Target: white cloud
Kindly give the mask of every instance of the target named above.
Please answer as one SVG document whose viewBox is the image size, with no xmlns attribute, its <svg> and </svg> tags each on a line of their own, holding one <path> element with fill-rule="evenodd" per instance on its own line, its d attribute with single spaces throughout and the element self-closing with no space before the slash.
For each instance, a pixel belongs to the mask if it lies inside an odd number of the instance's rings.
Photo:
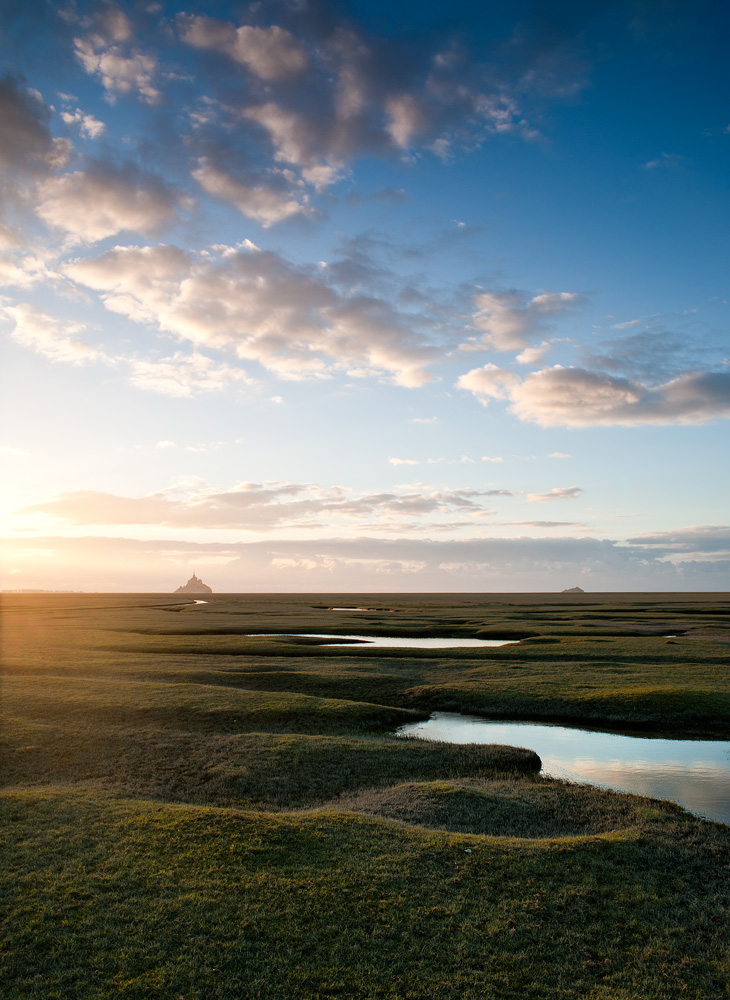
<svg viewBox="0 0 730 1000">
<path fill-rule="evenodd" d="M 512 391 L 512 409 L 519 417 L 545 426 L 558 425 L 574 426 L 623 424 L 629 426 L 638 424 L 703 423 L 718 417 L 730 417 L 730 372 L 691 372 L 654 388 L 642 383 L 575 368 L 554 367 L 530 375 Z"/>
<path fill-rule="evenodd" d="M 136 92 L 143 101 L 149 104 L 156 104 L 160 99 L 160 92 L 153 84 L 157 71 L 157 64 L 155 58 L 135 49 L 127 52 L 123 44 L 129 36 L 119 37 L 119 32 L 113 32 L 110 40 L 96 33 L 84 38 L 79 37 L 74 40 L 75 53 L 78 60 L 88 74 L 96 76 L 104 87 L 110 100 L 114 101 L 117 95 Z"/>
<path fill-rule="evenodd" d="M 308 67 L 309 61 L 307 50 L 290 32 L 276 25 L 264 28 L 245 25 L 237 28 L 230 23 L 202 16 L 195 16 L 181 19 L 183 40 L 194 47 L 214 50 L 227 55 L 265 81 L 279 81 L 300 74 Z"/>
<path fill-rule="evenodd" d="M 642 424 L 703 423 L 719 417 L 730 417 L 730 372 L 691 372 L 657 386 L 649 386 L 639 381 L 616 377 L 575 367 L 565 368 L 558 366 L 529 374 L 524 380 L 512 372 L 487 365 L 463 374 L 457 381 L 458 387 L 471 391 L 483 405 L 493 398 L 510 400 L 510 409 L 521 419 L 546 426 L 638 425 Z"/>
<path fill-rule="evenodd" d="M 133 166 L 120 167 L 100 162 L 85 171 L 79 171 L 48 179 L 39 186 L 39 202 L 37 213 L 45 222 L 66 232 L 74 238 L 87 242 L 94 242 L 124 231 L 134 231 L 146 234 L 157 232 L 174 217 L 176 197 L 164 182 L 153 175 L 143 173 Z"/>
<path fill-rule="evenodd" d="M 75 364 L 100 363 L 123 372 L 134 387 L 176 397 L 189 397 L 207 392 L 220 391 L 234 384 L 253 384 L 242 368 L 220 363 L 198 352 L 187 354 L 177 352 L 171 356 L 146 358 L 120 355 L 111 355 L 79 338 L 85 329 L 82 323 L 59 320 L 43 313 L 29 304 L 0 306 L 0 314 L 15 324 L 10 334 L 19 344 L 54 362 Z M 176 447 L 174 442 L 160 441 L 156 448 Z"/>
<path fill-rule="evenodd" d="M 79 131 L 88 138 L 95 139 L 99 137 L 105 130 L 105 124 L 90 114 L 86 114 L 78 108 L 73 112 L 69 112 L 65 111 L 61 112 L 61 117 L 64 122 L 69 125 L 74 124 L 79 126 Z"/>
<path fill-rule="evenodd" d="M 0 285 L 24 288 L 29 288 L 41 282 L 45 281 L 50 283 L 58 280 L 60 276 L 53 266 L 53 258 L 39 249 L 39 253 L 29 254 L 6 252 L 0 252 Z"/>
<path fill-rule="evenodd" d="M 519 363 L 525 365 L 534 365 L 538 364 L 544 360 L 545 356 L 549 353 L 551 346 L 548 342 L 543 342 L 539 345 L 526 348 L 516 355 L 515 360 Z"/>
<path fill-rule="evenodd" d="M 572 292 L 559 293 L 541 292 L 528 299 L 524 293 L 513 291 L 502 292 L 484 291 L 473 296 L 476 311 L 472 318 L 472 327 L 480 332 L 480 336 L 472 338 L 460 346 L 462 350 L 480 350 L 487 348 L 502 351 L 523 350 L 522 357 L 539 359 L 540 355 L 534 352 L 545 352 L 546 344 L 527 353 L 524 349 L 551 326 L 550 320 L 576 307 L 581 301 L 580 294 Z M 532 363 L 531 359 L 522 363 Z"/>
<path fill-rule="evenodd" d="M 310 114 L 282 107 L 273 102 L 268 102 L 262 105 L 249 106 L 241 110 L 241 116 L 245 119 L 255 122 L 265 130 L 275 151 L 274 159 L 279 163 L 291 164 L 300 168 L 303 179 L 320 191 L 339 178 L 345 160 L 336 150 L 335 143 L 329 148 L 319 122 Z"/>
<path fill-rule="evenodd" d="M 513 388 L 520 384 L 520 377 L 515 373 L 500 368 L 492 363 L 487 363 L 483 367 L 472 370 L 460 376 L 456 382 L 457 387 L 472 392 L 483 405 L 487 405 L 489 399 L 500 399 L 509 398 Z"/>
<path fill-rule="evenodd" d="M 573 486 L 566 488 L 554 488 L 546 493 L 527 494 L 527 502 L 538 503 L 551 502 L 557 500 L 568 500 L 579 499 L 583 491 L 580 487 Z"/>
<path fill-rule="evenodd" d="M 146 322 L 191 341 L 197 346 L 234 352 L 239 358 L 257 361 L 284 379 L 326 378 L 331 372 L 362 367 L 369 375 L 385 376 L 404 386 L 419 386 L 431 378 L 424 367 L 439 356 L 412 327 L 412 318 L 397 313 L 385 301 L 368 296 L 343 294 L 327 284 L 321 271 L 295 266 L 276 253 L 243 249 L 218 259 L 209 254 L 192 255 L 171 246 L 117 248 L 94 260 L 88 259 L 70 266 L 66 272 L 74 280 L 100 292 L 107 308 L 140 322 Z"/>
<path fill-rule="evenodd" d="M 306 196 L 300 196 L 301 200 L 261 184 L 251 186 L 238 181 L 222 171 L 203 163 L 199 168 L 193 171 L 193 176 L 206 192 L 217 198 L 232 204 L 244 215 L 261 224 L 264 228 L 288 218 L 307 212 Z"/>
<path fill-rule="evenodd" d="M 138 388 L 176 397 L 189 397 L 202 392 L 220 391 L 231 383 L 240 382 L 251 384 L 250 380 L 243 369 L 218 364 L 208 357 L 196 352 L 188 355 L 177 351 L 173 356 L 157 359 L 128 359 L 131 384 Z M 165 446 L 171 446 L 172 442 L 166 442 Z M 162 442 L 156 447 L 163 447 Z"/>
<path fill-rule="evenodd" d="M 72 525 L 106 525 L 143 524 L 184 528 L 235 529 L 257 531 L 268 530 L 274 526 L 310 530 L 321 527 L 344 526 L 365 522 L 372 531 L 432 529 L 455 514 L 476 520 L 493 511 L 485 507 L 482 498 L 490 494 L 468 489 L 436 490 L 416 489 L 400 492 L 351 494 L 340 487 L 323 488 L 313 485 L 270 483 L 243 483 L 226 490 L 216 489 L 198 481 L 139 497 L 127 497 L 87 490 L 63 493 L 48 501 L 23 508 L 22 514 L 42 514 Z"/>
<path fill-rule="evenodd" d="M 416 465 L 420 464 L 420 460 L 409 459 L 405 459 L 394 457 L 389 457 L 388 461 L 391 465 L 395 466 L 406 465 Z"/>
<path fill-rule="evenodd" d="M 30 305 L 23 304 L 15 306 L 5 306 L 0 311 L 14 322 L 13 337 L 20 344 L 51 360 L 77 364 L 110 360 L 101 351 L 80 339 L 78 335 L 84 331 L 83 324 L 76 322 L 60 321 L 42 313 Z"/>
<path fill-rule="evenodd" d="M 424 108 L 418 99 L 412 94 L 401 94 L 387 99 L 385 106 L 387 121 L 386 130 L 391 137 L 396 146 L 405 149 L 409 147 L 416 135 L 424 129 L 427 121 L 427 116 Z"/>
</svg>

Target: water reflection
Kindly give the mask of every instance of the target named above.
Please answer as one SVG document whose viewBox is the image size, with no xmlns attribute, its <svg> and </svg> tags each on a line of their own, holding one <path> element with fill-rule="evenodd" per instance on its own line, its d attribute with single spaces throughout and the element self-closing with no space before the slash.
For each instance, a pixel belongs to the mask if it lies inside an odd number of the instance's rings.
<svg viewBox="0 0 730 1000">
<path fill-rule="evenodd" d="M 407 637 L 350 635 L 310 634 L 288 634 L 248 633 L 252 636 L 258 636 L 267 635 L 271 638 L 286 638 L 290 639 L 305 638 L 315 638 L 329 640 L 352 640 L 348 642 L 328 641 L 327 646 L 353 646 L 352 639 L 358 643 L 365 644 L 369 647 L 388 648 L 432 648 L 436 649 L 451 648 L 480 647 L 494 647 L 512 643 L 519 640 L 506 640 L 462 638 Z"/>
<path fill-rule="evenodd" d="M 429 720 L 401 727 L 397 734 L 456 743 L 497 743 L 526 747 L 537 752 L 543 763 L 543 774 L 673 801 L 708 818 L 730 824 L 730 744 L 725 741 L 679 740 L 629 736 L 542 724 L 497 722 L 451 713 L 435 713 Z"/>
</svg>

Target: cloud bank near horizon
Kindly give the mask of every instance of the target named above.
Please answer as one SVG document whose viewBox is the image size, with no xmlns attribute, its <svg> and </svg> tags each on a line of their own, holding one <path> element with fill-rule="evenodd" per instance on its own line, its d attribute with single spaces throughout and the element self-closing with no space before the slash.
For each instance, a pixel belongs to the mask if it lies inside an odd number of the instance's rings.
<svg viewBox="0 0 730 1000">
<path fill-rule="evenodd" d="M 38 562 L 35 586 L 42 587 L 52 580 L 54 586 L 87 589 L 172 592 L 189 574 L 192 566 L 216 592 L 477 592 L 554 592 L 576 585 L 593 592 L 625 591 L 628 580 L 633 591 L 723 590 L 730 565 L 730 527 L 701 526 L 651 539 L 637 538 L 631 544 L 592 538 L 525 538 L 448 540 L 384 539 L 371 538 L 299 540 L 273 539 L 257 542 L 226 543 L 98 537 L 15 539 L 3 543 L 10 569 L 32 558 Z M 677 554 L 677 544 L 682 545 L 681 559 L 674 561 L 666 557 Z M 12 575 L 7 575 L 5 586 L 12 589 Z"/>
</svg>

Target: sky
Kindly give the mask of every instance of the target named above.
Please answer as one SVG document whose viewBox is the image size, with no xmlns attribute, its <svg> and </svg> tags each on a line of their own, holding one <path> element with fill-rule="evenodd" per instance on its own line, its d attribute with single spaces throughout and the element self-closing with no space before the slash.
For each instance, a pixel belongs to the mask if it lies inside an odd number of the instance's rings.
<svg viewBox="0 0 730 1000">
<path fill-rule="evenodd" d="M 730 590 L 730 218 L 730 91 L 726 52 L 730 13 L 723 2 L 661 0 L 369 3 L 301 0 L 202 3 L 6 0 L 0 11 L 0 329 L 3 347 L 0 508 L 3 588 L 169 593 L 195 572 L 217 592 L 353 592 L 714 591 Z"/>
</svg>

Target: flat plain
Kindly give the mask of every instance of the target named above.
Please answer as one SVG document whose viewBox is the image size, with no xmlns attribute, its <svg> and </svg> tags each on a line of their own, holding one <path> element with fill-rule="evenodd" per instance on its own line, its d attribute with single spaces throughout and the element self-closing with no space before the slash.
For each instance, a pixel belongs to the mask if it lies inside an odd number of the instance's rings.
<svg viewBox="0 0 730 1000">
<path fill-rule="evenodd" d="M 0 996 L 10 998 L 256 998 L 386 998 L 390 1000 L 560 998 L 615 1000 L 730 998 L 730 828 L 698 819 L 673 804 L 542 778 L 535 753 L 520 748 L 439 744 L 394 738 L 395 728 L 439 710 L 699 738 L 730 738 L 730 594 L 511 594 L 211 595 L 200 605 L 183 595 L 3 595 L 3 599 L 3 942 Z M 304 632 L 519 639 L 501 648 L 425 650 L 327 646 Z"/>
</svg>

